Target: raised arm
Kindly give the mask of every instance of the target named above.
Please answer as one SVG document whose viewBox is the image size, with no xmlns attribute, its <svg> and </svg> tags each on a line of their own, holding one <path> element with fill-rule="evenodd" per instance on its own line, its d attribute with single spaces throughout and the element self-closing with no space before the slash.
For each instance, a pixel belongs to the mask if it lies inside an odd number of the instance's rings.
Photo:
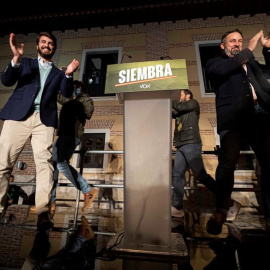
<svg viewBox="0 0 270 270">
<path fill-rule="evenodd" d="M 66 72 L 65 72 L 67 76 L 72 76 L 73 74 L 78 68 L 80 64 L 79 61 L 78 61 L 75 59 L 73 59 L 71 63 L 67 66 Z"/>
<path fill-rule="evenodd" d="M 24 45 L 22 42 L 19 46 L 16 39 L 16 35 L 13 33 L 11 33 L 9 39 L 10 47 L 13 53 L 13 63 L 15 64 L 19 64 L 24 52 Z"/>
</svg>

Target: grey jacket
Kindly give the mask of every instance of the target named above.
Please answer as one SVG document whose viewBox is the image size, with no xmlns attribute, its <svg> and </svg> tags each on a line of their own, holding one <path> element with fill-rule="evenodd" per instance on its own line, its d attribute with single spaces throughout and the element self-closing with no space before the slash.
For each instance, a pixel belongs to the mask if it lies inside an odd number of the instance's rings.
<svg viewBox="0 0 270 270">
<path fill-rule="evenodd" d="M 193 143 L 202 143 L 199 131 L 199 125 L 200 107 L 198 101 L 194 99 L 185 102 L 173 101 L 172 104 L 172 116 L 175 120 L 175 127 L 173 145 L 177 148 L 183 145 Z"/>
</svg>

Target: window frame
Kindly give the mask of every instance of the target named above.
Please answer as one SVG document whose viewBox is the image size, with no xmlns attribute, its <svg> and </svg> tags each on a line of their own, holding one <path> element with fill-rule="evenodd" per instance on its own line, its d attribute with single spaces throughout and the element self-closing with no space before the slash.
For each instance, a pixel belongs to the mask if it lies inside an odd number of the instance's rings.
<svg viewBox="0 0 270 270">
<path fill-rule="evenodd" d="M 102 154 L 104 155 L 103 164 L 103 168 L 83 168 L 83 173 L 107 173 L 108 171 L 108 154 Z M 105 149 L 103 150 L 110 150 L 108 146 L 110 141 L 110 129 L 85 129 L 84 131 L 85 135 L 87 132 L 88 134 L 91 133 L 91 134 L 96 133 L 104 133 L 105 135 Z M 80 169 L 79 164 L 79 155 L 77 152 L 77 154 L 73 156 L 72 165 L 72 166 L 78 170 Z M 81 145 L 77 146 L 76 150 L 80 150 L 80 146 Z"/>
<path fill-rule="evenodd" d="M 199 81 L 201 96 L 201 97 L 205 98 L 206 97 L 215 97 L 215 94 L 213 93 L 206 93 L 205 90 L 205 85 L 204 78 L 202 70 L 201 60 L 200 51 L 200 45 L 204 46 L 219 45 L 220 45 L 220 40 L 208 40 L 206 41 L 195 41 L 194 43 L 196 58 L 198 71 Z"/>
<path fill-rule="evenodd" d="M 85 68 L 87 56 L 90 54 L 100 54 L 105 53 L 103 54 L 110 53 L 118 53 L 118 62 L 117 64 L 121 62 L 122 56 L 122 47 L 110 47 L 106 48 L 102 48 L 88 49 L 84 49 L 82 53 L 81 67 L 80 69 L 79 80 L 83 81 L 83 75 L 85 72 Z M 112 100 L 118 100 L 118 95 L 116 94 L 112 96 L 108 96 L 92 97 L 92 98 L 95 102 L 95 100 L 99 101 Z"/>
</svg>

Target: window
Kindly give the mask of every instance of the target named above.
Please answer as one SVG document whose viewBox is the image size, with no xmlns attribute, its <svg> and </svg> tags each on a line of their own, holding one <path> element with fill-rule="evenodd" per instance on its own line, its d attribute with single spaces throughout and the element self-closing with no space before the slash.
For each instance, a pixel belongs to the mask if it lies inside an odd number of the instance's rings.
<svg viewBox="0 0 270 270">
<path fill-rule="evenodd" d="M 85 143 L 86 151 L 95 150 L 104 150 L 105 148 L 105 133 L 89 133 L 85 134 Z M 86 153 L 84 160 L 84 168 L 103 168 L 104 154 L 92 153 Z"/>
<path fill-rule="evenodd" d="M 122 48 L 107 48 L 103 49 L 93 49 L 83 51 L 81 70 L 80 77 L 87 87 L 87 93 L 94 99 L 105 99 L 116 98 L 116 94 L 105 94 L 105 85 L 106 79 L 107 65 L 120 63 L 122 54 Z"/>
<path fill-rule="evenodd" d="M 86 151 L 95 150 L 108 150 L 109 139 L 110 135 L 110 130 L 108 129 L 95 129 L 97 130 L 89 129 L 85 129 L 84 135 L 85 137 L 85 145 Z M 83 172 L 87 173 L 100 172 L 107 172 L 108 160 L 108 154 L 90 153 L 86 153 L 83 164 Z M 80 165 L 80 154 L 75 154 L 73 160 L 73 166 L 78 169 L 79 169 Z M 77 146 L 79 147 L 75 150 L 79 150 L 81 146 Z"/>
<path fill-rule="evenodd" d="M 203 97 L 213 97 L 214 95 L 214 90 L 211 86 L 211 82 L 207 75 L 205 70 L 206 62 L 210 59 L 219 56 L 221 53 L 220 42 L 221 41 L 218 40 L 214 41 L 201 41 L 195 42 L 195 47 L 198 70 L 201 95 Z"/>
</svg>

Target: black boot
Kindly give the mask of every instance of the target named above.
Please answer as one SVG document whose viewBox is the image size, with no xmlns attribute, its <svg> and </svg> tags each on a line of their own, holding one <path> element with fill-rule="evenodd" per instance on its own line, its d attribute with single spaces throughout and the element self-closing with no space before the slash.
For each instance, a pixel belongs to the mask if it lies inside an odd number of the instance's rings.
<svg viewBox="0 0 270 270">
<path fill-rule="evenodd" d="M 51 217 L 49 212 L 43 212 L 38 216 L 37 227 L 37 232 L 34 241 L 32 249 L 30 254 L 33 259 L 37 261 L 40 261 L 45 259 L 49 253 L 51 245 L 49 241 L 49 232 L 50 230 L 53 226 L 53 222 L 51 221 Z"/>
<path fill-rule="evenodd" d="M 53 226 L 53 221 L 52 223 L 50 212 L 45 212 L 41 213 L 38 217 L 37 226 L 37 231 L 42 231 L 51 229 Z"/>
<path fill-rule="evenodd" d="M 49 230 L 44 230 L 42 231 L 38 231 L 36 234 L 31 252 L 30 253 L 32 259 L 38 262 L 43 260 L 48 256 L 50 249 L 51 245 L 49 241 Z"/>
</svg>

